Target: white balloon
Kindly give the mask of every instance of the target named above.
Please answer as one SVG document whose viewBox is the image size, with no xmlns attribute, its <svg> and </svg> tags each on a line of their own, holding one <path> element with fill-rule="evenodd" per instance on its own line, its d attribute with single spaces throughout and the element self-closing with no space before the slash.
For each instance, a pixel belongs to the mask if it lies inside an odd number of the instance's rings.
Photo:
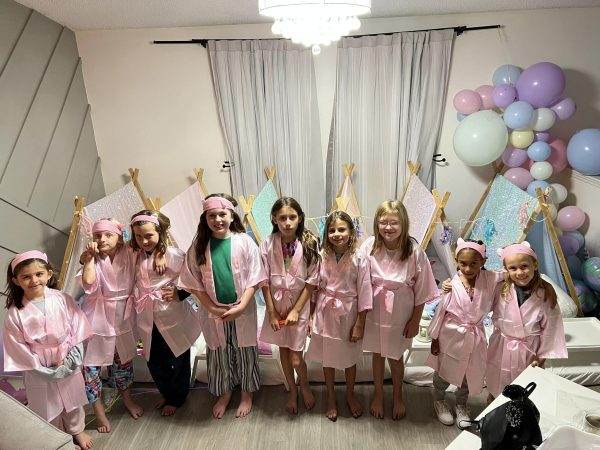
<svg viewBox="0 0 600 450">
<path fill-rule="evenodd" d="M 469 115 L 461 121 L 455 131 L 453 141 L 455 153 L 466 165 L 473 166 L 481 166 L 489 164 L 499 158 L 502 154 L 506 146 L 508 139 L 508 132 L 503 120 L 496 112 L 489 110 L 482 110 Z"/>
<path fill-rule="evenodd" d="M 540 108 L 535 110 L 534 110 L 532 118 L 532 127 L 534 131 L 542 132 L 547 130 L 551 128 L 554 124 L 556 120 L 556 116 L 553 110 L 546 108 Z"/>
<path fill-rule="evenodd" d="M 542 162 L 537 162 L 533 163 L 530 169 L 530 172 L 533 178 L 537 180 L 546 180 L 552 175 L 553 171 L 553 167 L 549 162 L 545 161 L 540 161 Z"/>
<path fill-rule="evenodd" d="M 550 194 L 552 198 L 553 201 L 557 204 L 559 204 L 565 201 L 568 194 L 566 187 L 561 184 L 557 183 L 551 183 L 550 188 L 551 186 Z"/>
</svg>

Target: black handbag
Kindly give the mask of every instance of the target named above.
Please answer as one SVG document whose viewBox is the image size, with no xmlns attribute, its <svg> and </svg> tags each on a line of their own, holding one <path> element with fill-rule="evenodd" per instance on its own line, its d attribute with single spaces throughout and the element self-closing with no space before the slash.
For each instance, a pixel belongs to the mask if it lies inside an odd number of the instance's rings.
<svg viewBox="0 0 600 450">
<path fill-rule="evenodd" d="M 481 420 L 461 421 L 458 425 L 460 429 L 474 431 L 480 436 L 482 444 L 482 450 L 515 450 L 534 449 L 542 443 L 542 437 L 539 425 L 540 415 L 539 411 L 533 402 L 528 398 L 535 388 L 537 383 L 531 382 L 524 388 L 518 385 L 512 384 L 505 387 L 502 394 L 511 400 L 499 406 L 488 413 Z"/>
</svg>

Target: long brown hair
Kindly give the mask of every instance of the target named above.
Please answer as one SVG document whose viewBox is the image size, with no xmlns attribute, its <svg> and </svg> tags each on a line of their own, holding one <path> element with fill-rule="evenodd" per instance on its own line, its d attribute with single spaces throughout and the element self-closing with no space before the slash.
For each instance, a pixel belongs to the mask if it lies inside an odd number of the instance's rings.
<svg viewBox="0 0 600 450">
<path fill-rule="evenodd" d="M 400 224 L 400 234 L 399 238 L 400 260 L 404 261 L 412 254 L 414 241 L 409 235 L 409 220 L 407 212 L 401 201 L 397 200 L 388 200 L 381 203 L 378 207 L 376 211 L 373 224 L 374 238 L 375 238 L 373 247 L 371 251 L 372 256 L 384 246 L 383 239 L 379 232 L 379 221 L 383 215 L 388 214 L 398 215 Z"/>
<path fill-rule="evenodd" d="M 131 245 L 134 250 L 139 250 L 140 248 L 135 238 L 134 226 L 141 226 L 151 222 L 143 221 L 145 220 L 134 221 L 135 217 L 142 215 L 146 215 L 156 217 L 160 225 L 152 224 L 159 236 L 159 239 L 154 252 L 165 254 L 168 244 L 168 235 L 167 231 L 170 226 L 170 219 L 159 211 L 151 210 L 143 210 L 131 216 L 131 228 L 132 234 Z"/>
<path fill-rule="evenodd" d="M 334 250 L 333 245 L 329 242 L 328 235 L 328 231 L 331 224 L 337 220 L 345 221 L 349 227 L 350 235 L 348 246 L 348 252 L 353 253 L 357 250 L 358 236 L 357 231 L 353 221 L 350 215 L 343 211 L 336 210 L 329 214 L 326 220 L 324 229 L 325 231 L 325 235 L 322 244 L 323 251 L 327 254 L 333 254 Z"/>
<path fill-rule="evenodd" d="M 198 265 L 202 265 L 206 264 L 206 259 L 205 252 L 211 237 L 212 233 L 206 219 L 206 213 L 204 210 L 200 217 L 196 235 L 193 244 L 196 254 L 196 261 Z M 239 216 L 234 210 L 230 210 L 232 217 L 232 221 L 229 228 L 230 231 L 236 233 L 243 233 L 246 231 Z M 237 201 L 230 195 L 223 193 L 216 193 L 208 196 L 205 198 L 217 197 L 221 197 L 230 201 L 235 208 L 238 204 Z"/>
<path fill-rule="evenodd" d="M 295 233 L 303 248 L 303 257 L 307 266 L 311 266 L 315 262 L 319 261 L 320 257 L 318 250 L 318 239 L 312 232 L 305 228 L 305 214 L 297 201 L 291 197 L 280 197 L 274 204 L 271 210 L 271 222 L 273 226 L 272 233 L 280 232 L 275 219 L 279 210 L 286 206 L 295 210 L 298 215 L 298 225 Z"/>
<path fill-rule="evenodd" d="M 11 265 L 12 260 L 9 262 L 6 276 L 7 282 L 6 289 L 4 293 L 7 298 L 5 306 L 8 310 L 13 304 L 18 309 L 23 308 L 23 302 L 24 290 L 18 285 L 14 283 L 13 278 L 16 278 L 21 270 L 30 264 L 38 261 L 48 271 L 52 271 L 52 276 L 49 280 L 46 286 L 50 288 L 55 288 L 57 284 L 56 272 L 53 269 L 50 263 L 38 258 L 31 258 L 23 261 L 16 265 L 14 271 L 12 270 Z"/>
</svg>

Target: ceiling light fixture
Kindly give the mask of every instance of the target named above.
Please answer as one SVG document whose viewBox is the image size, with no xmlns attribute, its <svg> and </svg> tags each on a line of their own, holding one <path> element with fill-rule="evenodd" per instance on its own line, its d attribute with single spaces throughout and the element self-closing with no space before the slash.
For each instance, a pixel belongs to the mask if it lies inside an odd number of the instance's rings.
<svg viewBox="0 0 600 450">
<path fill-rule="evenodd" d="M 357 16 L 371 13 L 371 0 L 259 0 L 259 14 L 275 19 L 271 29 L 274 34 L 279 35 L 308 47 L 312 47 L 313 54 L 320 54 L 320 45 L 327 45 L 360 28 L 360 21 Z"/>
</svg>

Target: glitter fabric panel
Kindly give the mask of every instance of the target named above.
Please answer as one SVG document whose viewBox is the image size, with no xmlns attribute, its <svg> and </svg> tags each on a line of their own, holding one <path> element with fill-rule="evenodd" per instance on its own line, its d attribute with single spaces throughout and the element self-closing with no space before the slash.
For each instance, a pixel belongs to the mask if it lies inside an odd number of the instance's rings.
<svg viewBox="0 0 600 450">
<path fill-rule="evenodd" d="M 271 232 L 273 228 L 270 218 L 271 209 L 273 205 L 279 197 L 271 180 L 268 180 L 261 191 L 256 197 L 252 207 L 252 214 L 256 223 L 262 239 L 266 238 Z"/>
<path fill-rule="evenodd" d="M 188 250 L 195 235 L 202 211 L 202 202 L 204 198 L 200 189 L 199 182 L 196 182 L 190 186 L 167 203 L 161 208 L 161 212 L 169 218 L 171 223 L 170 234 L 178 247 L 184 251 Z"/>
<path fill-rule="evenodd" d="M 485 266 L 489 269 L 498 270 L 502 268 L 501 258 L 497 255 L 497 249 L 521 241 L 523 237 L 523 230 L 528 220 L 534 214 L 538 204 L 537 200 L 510 182 L 501 175 L 497 175 L 493 182 L 488 195 L 479 213 L 469 238 L 476 240 L 481 240 L 486 244 L 488 259 Z M 523 219 L 524 214 L 527 220 Z"/>
<path fill-rule="evenodd" d="M 430 192 L 417 176 L 412 176 L 403 199 L 403 203 L 407 211 L 409 219 L 409 235 L 416 239 L 420 245 L 425 237 L 428 227 L 433 219 L 436 207 L 435 200 Z"/>
</svg>

